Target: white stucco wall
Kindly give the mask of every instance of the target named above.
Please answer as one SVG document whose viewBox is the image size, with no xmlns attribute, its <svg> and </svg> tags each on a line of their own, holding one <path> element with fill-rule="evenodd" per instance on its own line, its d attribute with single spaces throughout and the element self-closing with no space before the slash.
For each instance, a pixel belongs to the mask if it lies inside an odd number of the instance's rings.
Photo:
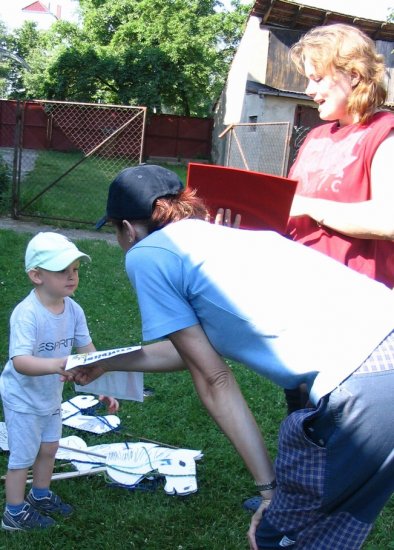
<svg viewBox="0 0 394 550">
<path fill-rule="evenodd" d="M 221 99 L 224 102 L 223 107 L 223 125 L 227 125 L 241 121 L 243 106 L 243 100 L 247 80 L 252 80 L 263 83 L 265 81 L 268 44 L 269 35 L 268 31 L 260 28 L 260 18 L 251 16 L 248 21 L 245 32 L 232 63 L 229 73 L 225 89 Z"/>
<path fill-rule="evenodd" d="M 264 111 L 262 114 L 262 122 L 290 122 L 292 125 L 294 122 L 294 118 L 296 106 L 301 102 L 295 99 L 285 97 L 265 96 L 265 106 Z"/>
<path fill-rule="evenodd" d="M 265 108 L 266 98 L 257 94 L 245 94 L 243 104 L 242 113 L 241 117 L 240 122 L 250 122 L 251 117 L 257 117 L 256 122 L 263 122 L 263 115 Z"/>
<path fill-rule="evenodd" d="M 268 95 L 260 96 L 256 94 L 245 94 L 243 104 L 240 122 L 249 122 L 251 117 L 257 117 L 256 122 L 288 122 L 292 124 L 294 123 L 295 110 L 298 105 L 303 105 L 311 106 L 313 102 L 282 96 L 274 96 Z"/>
</svg>

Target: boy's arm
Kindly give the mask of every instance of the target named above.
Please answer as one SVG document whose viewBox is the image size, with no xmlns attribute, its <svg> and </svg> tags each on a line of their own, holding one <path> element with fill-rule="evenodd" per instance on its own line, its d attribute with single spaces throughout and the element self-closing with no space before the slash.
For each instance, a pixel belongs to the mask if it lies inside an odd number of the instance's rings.
<svg viewBox="0 0 394 550">
<path fill-rule="evenodd" d="M 16 371 L 21 374 L 29 376 L 42 376 L 50 374 L 57 374 L 61 375 L 64 374 L 64 369 L 67 361 L 67 357 L 53 358 L 47 358 L 37 357 L 30 355 L 20 355 L 12 357 L 13 364 Z"/>
<path fill-rule="evenodd" d="M 81 347 L 77 347 L 75 351 L 79 354 L 95 352 L 97 351 L 95 346 L 94 345 L 92 341 L 90 344 Z"/>
</svg>

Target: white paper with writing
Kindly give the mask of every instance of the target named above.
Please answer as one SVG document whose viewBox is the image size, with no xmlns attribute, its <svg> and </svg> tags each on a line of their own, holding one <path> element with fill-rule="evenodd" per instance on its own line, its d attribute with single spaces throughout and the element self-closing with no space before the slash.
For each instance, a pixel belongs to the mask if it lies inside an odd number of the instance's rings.
<svg viewBox="0 0 394 550">
<path fill-rule="evenodd" d="M 139 401 L 144 401 L 143 390 L 143 372 L 110 371 L 104 374 L 92 382 L 83 386 L 75 384 L 75 390 L 79 392 L 90 393 L 97 395 L 101 395 L 111 396 L 120 399 Z M 140 345 L 131 347 L 119 348 L 82 354 L 77 354 L 69 356 L 65 369 L 66 371 L 76 367 L 87 367 L 92 363 L 117 355 L 136 351 L 142 348 Z"/>
</svg>

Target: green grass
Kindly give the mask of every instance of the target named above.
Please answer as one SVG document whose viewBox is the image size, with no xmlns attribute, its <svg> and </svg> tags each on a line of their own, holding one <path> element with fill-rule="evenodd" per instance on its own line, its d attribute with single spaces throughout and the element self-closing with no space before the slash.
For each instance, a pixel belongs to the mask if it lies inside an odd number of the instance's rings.
<svg viewBox="0 0 394 550">
<path fill-rule="evenodd" d="M 108 186 L 118 172 L 124 168 L 131 165 L 129 160 L 125 158 L 108 158 L 101 156 L 93 156 L 87 159 L 80 152 L 32 151 L 26 151 L 22 161 L 26 166 L 29 155 L 31 161 L 31 169 L 23 176 L 21 184 L 18 212 L 25 217 L 38 217 L 51 223 L 55 220 L 59 220 L 59 226 L 66 227 L 85 227 L 94 224 L 103 214 L 107 197 Z M 184 183 L 186 179 L 186 167 L 182 165 L 168 166 L 177 173 Z M 74 223 L 69 222 L 74 219 Z"/>
<path fill-rule="evenodd" d="M 91 445 L 107 442 L 135 441 L 143 437 L 182 447 L 202 450 L 204 457 L 197 463 L 198 493 L 185 497 L 167 496 L 162 488 L 152 493 L 109 487 L 103 475 L 53 482 L 52 488 L 76 508 L 75 514 L 48 532 L 28 533 L 0 533 L 0 550 L 24 550 L 28 547 L 37 550 L 91 550 L 95 548 L 163 550 L 247 550 L 246 533 L 251 516 L 241 508 L 242 500 L 254 494 L 253 481 L 240 459 L 227 440 L 212 421 L 198 400 L 188 373 L 145 375 L 145 385 L 154 387 L 155 395 L 140 403 L 122 401 L 120 413 L 122 432 L 97 436 L 64 428 L 63 435 L 77 434 Z M 103 241 L 77 241 L 78 246 L 92 257 L 92 264 L 81 264 L 80 285 L 75 297 L 85 310 L 94 342 L 98 349 L 136 344 L 141 341 L 140 322 L 137 304 L 123 269 L 123 255 L 120 249 Z M 0 365 L 4 365 L 8 352 L 8 321 L 12 309 L 32 288 L 23 269 L 24 251 L 30 235 L 0 230 L 0 294 L 1 298 L 0 321 Z M 245 396 L 263 431 L 271 456 L 275 456 L 278 426 L 286 411 L 282 391 L 254 373 L 235 363 L 230 363 Z M 364 548 L 370 550 L 393 548 L 394 499 L 381 515 Z M 6 473 L 8 453 L 0 453 L 0 472 Z M 70 385 L 65 388 L 65 398 L 74 394 Z M 0 484 L 0 497 L 4 503 L 4 485 Z"/>
</svg>

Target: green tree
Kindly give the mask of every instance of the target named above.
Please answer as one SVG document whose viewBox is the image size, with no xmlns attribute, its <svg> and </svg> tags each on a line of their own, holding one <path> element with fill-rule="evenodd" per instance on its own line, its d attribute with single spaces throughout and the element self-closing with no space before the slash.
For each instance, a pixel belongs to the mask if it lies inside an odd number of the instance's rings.
<svg viewBox="0 0 394 550">
<path fill-rule="evenodd" d="M 5 25 L 0 21 L 0 97 L 6 97 L 7 89 L 8 76 L 10 72 L 11 66 L 11 61 L 9 57 L 6 52 L 8 52 L 8 36 Z"/>
<path fill-rule="evenodd" d="M 35 23 L 28 21 L 8 36 L 8 44 L 9 50 L 13 52 L 15 56 L 11 65 L 11 69 L 8 75 L 8 97 L 16 99 L 25 97 L 25 74 L 29 72 L 30 68 L 27 59 L 35 49 L 39 47 L 41 40 L 39 31 Z"/>
<path fill-rule="evenodd" d="M 5 25 L 0 20 L 0 97 L 6 98 L 7 97 L 20 87 L 20 79 L 22 67 L 28 67 L 21 54 L 16 47 L 12 34 L 8 33 Z"/>
<path fill-rule="evenodd" d="M 250 7 L 240 5 L 239 1 L 234 1 L 234 11 L 229 12 L 217 11 L 221 4 L 218 0 L 80 0 L 83 24 L 81 28 L 68 23 L 57 22 L 37 40 L 37 47 L 32 47 L 27 57 L 31 70 L 23 74 L 27 97 L 80 101 L 99 101 L 123 104 L 145 105 L 150 109 L 188 115 L 203 116 L 209 113 L 211 105 L 221 91 L 236 47 L 241 37 Z"/>
</svg>

